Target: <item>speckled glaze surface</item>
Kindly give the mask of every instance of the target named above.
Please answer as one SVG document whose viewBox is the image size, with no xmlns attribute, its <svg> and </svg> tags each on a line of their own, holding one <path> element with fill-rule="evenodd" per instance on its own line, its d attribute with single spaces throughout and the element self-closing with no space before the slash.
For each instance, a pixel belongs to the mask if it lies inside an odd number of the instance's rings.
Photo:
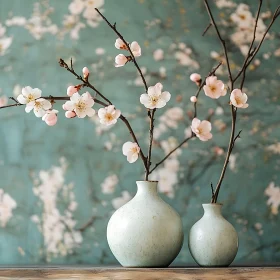
<svg viewBox="0 0 280 280">
<path fill-rule="evenodd" d="M 183 244 L 183 237 L 184 239 L 182 224 L 180 216 L 165 202 L 159 196 L 157 190 L 157 182 L 149 181 L 136 181 L 138 189 L 134 198 L 115 212 L 108 223 L 107 232 L 107 237 L 110 248 L 112 252 L 121 265 L 128 267 L 166 267 L 170 265 L 179 253 Z"/>
<path fill-rule="evenodd" d="M 233 262 L 238 250 L 238 236 L 236 231 L 232 225 L 223 217 L 221 212 L 222 204 L 203 204 L 204 211 L 204 215 L 198 222 L 194 224 L 190 231 L 189 238 L 189 248 L 192 256 L 197 263 L 201 266 L 219 267 L 229 266 Z"/>
</svg>

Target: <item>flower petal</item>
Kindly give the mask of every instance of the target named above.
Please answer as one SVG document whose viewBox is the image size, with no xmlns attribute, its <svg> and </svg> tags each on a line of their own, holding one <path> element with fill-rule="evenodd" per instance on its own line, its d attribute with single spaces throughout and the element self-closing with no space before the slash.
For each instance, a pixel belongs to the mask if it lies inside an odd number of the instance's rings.
<svg viewBox="0 0 280 280">
<path fill-rule="evenodd" d="M 95 113 L 95 110 L 92 108 L 90 107 L 86 109 L 86 114 L 88 117 L 92 117 Z"/>
<path fill-rule="evenodd" d="M 127 156 L 128 153 L 133 146 L 134 143 L 130 141 L 129 141 L 125 143 L 124 143 L 122 147 L 122 151 L 125 156 Z"/>
<path fill-rule="evenodd" d="M 138 153 L 137 153 L 130 151 L 129 151 L 127 155 L 127 159 L 129 163 L 134 163 L 138 158 Z"/>
<path fill-rule="evenodd" d="M 27 103 L 27 99 L 22 95 L 24 94 L 20 94 L 17 98 L 18 102 L 22 104 L 26 104 Z"/>
</svg>

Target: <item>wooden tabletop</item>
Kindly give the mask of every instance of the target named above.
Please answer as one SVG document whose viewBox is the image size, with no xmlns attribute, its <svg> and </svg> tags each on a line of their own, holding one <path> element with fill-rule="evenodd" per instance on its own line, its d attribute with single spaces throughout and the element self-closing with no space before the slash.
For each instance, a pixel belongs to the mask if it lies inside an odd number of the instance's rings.
<svg viewBox="0 0 280 280">
<path fill-rule="evenodd" d="M 133 280 L 188 280 L 228 280 L 252 280 L 259 279 L 280 280 L 280 267 L 275 266 L 273 267 L 240 267 L 218 268 L 173 268 L 159 269 L 155 268 L 151 269 L 127 268 L 113 267 L 98 267 L 94 268 L 72 267 L 28 267 L 18 268 L 14 267 L 6 268 L 0 268 L 0 279 L 5 280 L 28 279 L 32 280 L 39 279 L 69 280 L 73 279 L 78 280 Z"/>
</svg>

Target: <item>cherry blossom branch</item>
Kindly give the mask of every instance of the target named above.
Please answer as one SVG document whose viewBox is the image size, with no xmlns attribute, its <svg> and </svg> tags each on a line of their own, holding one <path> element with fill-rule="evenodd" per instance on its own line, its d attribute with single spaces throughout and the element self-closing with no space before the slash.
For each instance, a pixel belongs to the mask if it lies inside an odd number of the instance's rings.
<svg viewBox="0 0 280 280">
<path fill-rule="evenodd" d="M 126 45 L 127 49 L 129 52 L 131 57 L 131 61 L 133 62 L 139 73 L 143 82 L 146 92 L 148 89 L 147 83 L 141 70 L 131 49 L 129 44 L 124 38 L 122 34 L 118 31 L 116 27 L 116 23 L 115 23 L 112 25 L 104 15 L 96 8 L 95 9 L 97 12 L 103 19 L 108 25 L 118 36 L 124 43 Z"/>
<path fill-rule="evenodd" d="M 242 73 L 243 75 L 240 85 L 240 89 L 242 89 L 245 80 L 246 74 L 246 70 L 255 56 L 259 50 L 268 32 L 276 19 L 280 13 L 280 6 L 278 6 L 267 29 L 264 34 L 260 42 L 256 48 L 252 52 L 253 45 L 255 41 L 256 30 L 262 4 L 262 0 L 260 0 L 259 5 L 257 12 L 255 24 L 253 34 L 253 38 L 251 43 L 249 49 L 247 56 L 245 59 L 243 66 L 240 71 L 235 78 L 232 77 L 230 65 L 229 63 L 227 47 L 226 48 L 225 40 L 222 38 L 210 8 L 208 4 L 208 0 L 204 0 L 205 6 L 212 23 L 214 27 L 218 37 L 223 47 L 225 57 L 227 66 L 229 79 L 231 84 L 231 92 L 233 89 L 234 83 Z M 237 109 L 231 104 L 231 109 L 232 123 L 231 130 L 230 139 L 226 156 L 223 168 L 213 196 L 212 197 L 211 203 L 216 203 L 221 185 L 229 162 L 229 159 L 235 144 L 235 142 L 240 136 L 241 131 L 235 136 Z"/>
<path fill-rule="evenodd" d="M 234 79 L 234 82 L 239 78 L 242 73 L 246 71 L 247 68 L 250 64 L 258 52 L 264 41 L 267 34 L 277 18 L 280 14 L 280 4 L 276 9 L 273 15 L 269 25 L 264 33 L 262 38 L 256 48 L 250 53 L 248 52 L 247 58 L 245 59 L 244 63 L 241 68 L 241 69 L 238 73 Z M 251 44 L 254 43 L 255 39 L 256 28 L 256 24 L 255 26 L 253 39 Z M 258 9 L 257 15 L 258 17 L 259 11 L 259 10 Z M 260 6 L 259 4 L 259 9 L 260 9 L 261 4 Z M 243 80 L 242 87 L 244 82 Z M 257 25 L 257 20 L 256 23 Z"/>
<path fill-rule="evenodd" d="M 79 80 L 83 82 L 82 86 L 85 87 L 85 86 L 90 88 L 94 90 L 99 96 L 105 100 L 108 104 L 107 106 L 110 105 L 112 105 L 111 101 L 107 98 L 91 84 L 88 80 L 88 78 L 84 78 L 80 75 L 78 75 L 75 71 L 73 67 L 72 59 L 71 58 L 71 63 L 70 68 L 68 65 L 64 60 L 60 58 L 59 61 L 59 65 L 63 68 L 64 68 L 71 73 Z"/>
<path fill-rule="evenodd" d="M 236 113 L 237 109 L 232 105 L 231 106 L 231 117 L 232 121 L 230 137 L 228 148 L 225 160 L 220 177 L 215 189 L 214 196 L 212 196 L 211 203 L 216 203 L 221 185 L 223 181 L 225 174 L 229 161 L 230 156 L 234 146 L 235 140 L 236 115 Z M 225 41 L 221 36 L 219 29 L 216 23 L 208 3 L 208 0 L 204 0 L 205 7 L 213 25 L 217 35 L 222 45 L 224 54 L 225 55 L 226 63 L 230 85 L 230 91 L 234 90 L 233 89 L 234 83 L 232 76 L 229 60 L 228 55 L 228 53 Z"/>
<path fill-rule="evenodd" d="M 191 139 L 195 137 L 195 134 L 191 133 L 193 134 L 189 137 L 183 140 L 178 146 L 173 149 L 161 160 L 157 163 L 155 165 L 150 171 L 150 174 L 160 165 L 172 154 L 178 149 L 186 143 Z"/>
<path fill-rule="evenodd" d="M 69 67 L 67 63 L 62 59 L 59 60 L 59 65 L 64 68 L 71 73 L 79 80 L 83 82 L 82 86 L 84 87 L 88 87 L 92 89 L 100 96 L 105 100 L 109 103 L 108 104 L 104 104 L 105 107 L 109 105 L 109 104 L 112 105 L 112 102 L 97 90 L 88 80 L 77 74 L 73 67 L 72 60 L 71 61 L 71 66 Z M 139 153 L 143 163 L 146 171 L 147 171 L 148 167 L 147 166 L 147 159 L 144 154 L 141 148 L 138 140 L 129 122 L 124 115 L 121 114 L 119 118 L 121 119 L 128 129 L 133 139 L 140 149 Z"/>
<path fill-rule="evenodd" d="M 150 173 L 151 159 L 152 148 L 153 140 L 154 122 L 154 115 L 156 111 L 156 109 L 152 109 L 154 110 L 149 110 L 148 113 L 150 120 L 150 127 L 149 132 L 150 136 L 148 152 L 147 163 L 147 168 L 145 176 L 145 180 L 148 180 L 149 175 L 151 172 Z"/>
<path fill-rule="evenodd" d="M 212 24 L 222 45 L 226 61 L 226 63 L 228 74 L 229 80 L 231 83 L 231 92 L 233 88 L 233 82 L 231 70 L 229 61 L 227 49 L 225 40 L 222 37 L 220 33 L 214 18 L 208 3 L 208 0 L 204 0 L 204 3 L 209 16 Z"/>
<path fill-rule="evenodd" d="M 53 103 L 56 101 L 66 101 L 70 100 L 70 97 L 55 97 L 51 95 L 47 96 L 39 97 L 48 100 L 50 100 L 52 104 Z M 9 107 L 22 106 L 27 104 L 22 104 L 18 102 L 15 98 L 11 97 L 9 98 L 15 102 L 16 103 L 4 106 L 1 106 L 0 109 L 9 108 Z M 108 105 L 98 99 L 94 99 L 95 103 L 99 104 L 105 107 Z"/>
<path fill-rule="evenodd" d="M 246 66 L 249 59 L 252 54 L 253 54 L 252 49 L 253 46 L 255 41 L 256 35 L 257 26 L 260 13 L 263 1 L 261 0 L 259 0 L 259 4 L 255 21 L 255 24 L 253 33 L 253 37 L 248 51 L 247 56 L 244 61 L 243 66 L 241 68 L 243 72 L 242 81 L 241 79 L 240 89 L 242 90 L 246 75 L 246 70 L 248 66 Z"/>
<path fill-rule="evenodd" d="M 191 139 L 197 136 L 192 132 L 191 136 L 186 138 L 173 149 L 161 160 L 157 163 L 155 165 L 149 172 L 150 175 L 159 165 L 160 165 L 166 160 L 168 159 L 170 155 L 174 153 L 174 152 L 186 143 Z M 214 75 L 217 70 L 222 64 L 222 62 L 219 62 L 219 64 L 211 70 L 205 78 L 203 82 L 199 85 L 198 89 L 195 95 L 196 98 L 198 98 L 201 91 L 206 82 L 207 77 Z M 196 118 L 197 114 L 197 102 L 194 102 L 194 114 L 193 118 Z"/>
</svg>

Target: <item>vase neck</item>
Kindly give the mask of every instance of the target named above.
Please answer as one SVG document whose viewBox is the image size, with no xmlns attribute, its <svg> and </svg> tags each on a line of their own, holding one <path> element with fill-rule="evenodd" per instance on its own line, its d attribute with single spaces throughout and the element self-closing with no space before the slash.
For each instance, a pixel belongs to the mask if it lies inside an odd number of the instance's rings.
<svg viewBox="0 0 280 280">
<path fill-rule="evenodd" d="M 154 197 L 158 196 L 157 187 L 158 182 L 156 181 L 138 181 L 136 182 L 137 186 L 137 192 L 136 196 Z"/>
<path fill-rule="evenodd" d="M 222 206 L 222 204 L 217 204 L 211 203 L 209 204 L 202 204 L 204 211 L 204 216 L 222 216 L 221 210 Z"/>
</svg>

